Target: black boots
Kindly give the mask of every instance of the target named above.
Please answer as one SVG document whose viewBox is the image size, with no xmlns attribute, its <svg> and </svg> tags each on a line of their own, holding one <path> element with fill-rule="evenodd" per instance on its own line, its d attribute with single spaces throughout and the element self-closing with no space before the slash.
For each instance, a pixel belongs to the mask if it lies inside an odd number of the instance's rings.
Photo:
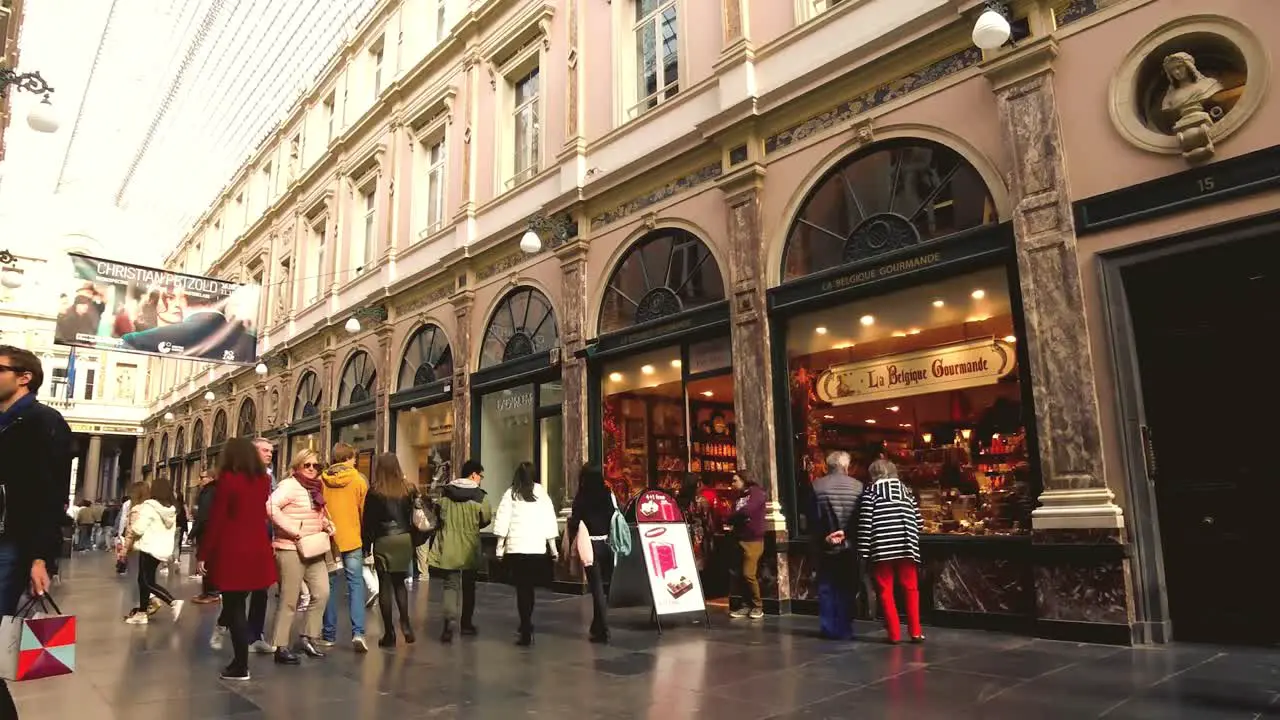
<svg viewBox="0 0 1280 720">
<path fill-rule="evenodd" d="M 274 663 L 281 665 L 299 665 L 301 661 L 298 655 L 288 648 L 281 646 L 276 649 L 274 656 Z"/>
<path fill-rule="evenodd" d="M 416 638 L 412 627 L 407 619 L 406 619 L 401 622 L 401 632 L 407 644 L 415 644 Z"/>
<path fill-rule="evenodd" d="M 522 628 L 518 631 L 518 638 L 516 642 L 516 646 L 527 647 L 532 646 L 533 642 L 533 628 L 532 625 Z"/>
<path fill-rule="evenodd" d="M 382 648 L 394 648 L 397 643 L 396 633 L 394 629 L 385 630 L 382 638 L 378 641 L 378 646 Z"/>
<path fill-rule="evenodd" d="M 453 630 L 452 621 L 448 620 L 445 620 L 443 626 L 442 632 L 439 640 L 443 643 L 451 643 L 453 639 Z"/>
</svg>

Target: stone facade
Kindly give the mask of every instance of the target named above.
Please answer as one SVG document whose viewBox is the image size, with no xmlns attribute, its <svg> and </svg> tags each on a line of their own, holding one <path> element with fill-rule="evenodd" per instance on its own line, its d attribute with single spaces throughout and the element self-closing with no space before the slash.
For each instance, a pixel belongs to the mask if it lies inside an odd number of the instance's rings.
<svg viewBox="0 0 1280 720">
<path fill-rule="evenodd" d="M 608 68 L 625 1 L 611 5 L 571 1 L 555 11 L 538 2 L 479 2 L 457 31 L 456 68 L 414 67 L 297 179 L 211 270 L 233 267 L 236 254 L 260 247 L 278 226 L 288 241 L 265 249 L 268 265 L 305 257 L 316 233 L 330 227 L 340 249 L 353 231 L 341 186 L 352 163 L 401 178 L 380 211 L 388 215 L 379 266 L 354 279 L 325 283 L 316 304 L 303 303 L 305 273 L 272 272 L 267 281 L 288 284 L 287 302 L 267 319 L 263 350 L 288 357 L 288 366 L 209 404 L 199 399 L 205 387 L 247 371 L 226 368 L 154 383 L 149 439 L 172 430 L 162 414 L 173 409 L 184 426 L 248 397 L 261 406 L 280 396 L 277 422 L 256 427 L 257 433 L 280 433 L 292 417 L 296 385 L 308 370 L 321 378 L 320 432 L 327 447 L 339 373 L 353 345 L 371 353 L 380 379 L 375 406 L 378 451 L 394 445 L 390 406 L 408 337 L 427 322 L 442 328 L 452 348 L 452 373 L 442 391 L 453 400 L 452 457 L 459 463 L 476 445 L 474 376 L 488 350 L 495 309 L 514 289 L 536 288 L 553 307 L 558 334 L 538 377 L 555 377 L 563 396 L 563 483 L 569 494 L 601 431 L 591 385 L 602 381 L 591 360 L 609 280 L 627 250 L 656 230 L 679 227 L 703 242 L 723 276 L 739 463 L 768 489 L 770 527 L 762 576 L 771 611 L 806 610 L 816 597 L 812 562 L 785 500 L 796 478 L 781 476 L 789 443 L 778 423 L 770 291 L 781 283 L 784 246 L 800 202 L 835 162 L 882 142 L 914 137 L 939 143 L 963 157 L 987 186 L 995 223 L 1011 228 L 1034 409 L 1039 496 L 1031 533 L 1004 543 L 933 543 L 925 566 L 926 604 L 937 620 L 988 617 L 992 626 L 1030 627 L 1046 635 L 1117 639 L 1134 620 L 1123 470 L 1116 462 L 1116 409 L 1099 378 L 1111 367 L 1094 309 L 1099 296 L 1072 213 L 1077 201 L 1100 192 L 1110 125 L 1082 138 L 1080 128 L 1102 115 L 1107 77 L 1089 73 L 1089 42 L 1134 46 L 1175 12 L 1172 0 L 1022 3 L 1030 34 L 1013 47 L 984 54 L 967 44 L 973 12 L 932 13 L 925 38 L 905 35 L 924 26 L 851 2 L 797 23 L 790 1 L 676 2 L 682 18 L 681 92 L 631 119 L 627 91 L 580 69 L 594 58 Z M 512 61 L 541 57 L 545 97 L 566 99 L 548 106 L 545 128 L 565 146 L 524 184 L 510 188 L 501 176 L 502 124 L 492 116 Z M 384 153 L 348 149 L 375 147 L 401 109 L 438 90 L 446 82 L 450 155 L 446 221 L 421 231 L 413 221 L 423 197 L 415 139 L 394 134 Z M 568 218 L 569 238 L 541 232 L 542 250 L 525 253 L 517 244 L 535 216 Z M 350 335 L 341 326 L 354 310 L 374 303 L 388 308 L 386 322 Z M 1132 157 L 1130 183 L 1179 171 L 1172 156 L 1158 162 Z M 868 22 L 902 41 L 842 46 L 832 38 L 865 37 Z M 1217 149 L 1219 158 L 1261 141 L 1246 127 Z M 335 251 L 325 257 L 334 279 L 342 262 Z M 1121 632 L 1100 635 L 1080 626 L 1104 626 Z M 1246 12 L 1234 0 L 1216 12 Z"/>
</svg>

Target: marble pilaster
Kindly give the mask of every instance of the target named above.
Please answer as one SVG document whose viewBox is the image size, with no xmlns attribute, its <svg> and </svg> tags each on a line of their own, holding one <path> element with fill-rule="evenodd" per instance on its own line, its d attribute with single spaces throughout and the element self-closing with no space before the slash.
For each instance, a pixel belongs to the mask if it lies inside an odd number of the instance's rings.
<svg viewBox="0 0 1280 720">
<path fill-rule="evenodd" d="M 395 368 L 392 352 L 393 327 L 385 323 L 375 331 L 377 346 L 377 355 L 375 362 L 378 381 L 375 390 L 375 453 L 387 452 L 390 420 L 389 405 L 389 393 L 392 386 Z"/>
<path fill-rule="evenodd" d="M 474 304 L 474 292 L 465 289 L 454 294 L 450 300 L 454 308 L 456 323 L 456 327 L 453 339 L 452 354 L 454 360 L 453 393 L 454 427 L 452 455 L 454 468 L 460 468 L 462 463 L 471 455 L 471 394 L 470 390 L 471 334 L 472 312 Z"/>
<path fill-rule="evenodd" d="M 336 385 L 335 378 L 335 358 L 333 349 L 327 349 L 321 355 L 322 364 L 319 376 L 319 381 L 322 387 L 320 418 L 320 440 L 318 450 L 323 458 L 327 458 L 334 442 L 331 424 L 332 407 L 335 402 Z"/>
<path fill-rule="evenodd" d="M 564 432 L 564 490 L 563 507 L 567 508 L 577 488 L 578 475 L 582 465 L 587 459 L 588 414 L 587 401 L 587 370 L 586 361 L 575 356 L 585 345 L 587 241 L 574 240 L 555 250 L 562 268 L 562 300 L 559 320 L 561 333 L 562 355 L 561 375 L 563 391 L 562 419 Z"/>
<path fill-rule="evenodd" d="M 761 574 L 765 581 L 761 586 L 768 612 L 789 612 L 790 585 L 789 560 L 786 550 L 786 522 L 781 510 L 781 489 L 776 467 L 774 414 L 772 385 L 769 381 L 771 352 L 766 309 L 766 262 L 761 219 L 761 191 L 764 169 L 754 164 L 727 177 L 722 183 L 728 216 L 731 288 L 730 307 L 738 465 L 766 489 L 768 496 L 766 519 L 768 530 Z"/>
</svg>

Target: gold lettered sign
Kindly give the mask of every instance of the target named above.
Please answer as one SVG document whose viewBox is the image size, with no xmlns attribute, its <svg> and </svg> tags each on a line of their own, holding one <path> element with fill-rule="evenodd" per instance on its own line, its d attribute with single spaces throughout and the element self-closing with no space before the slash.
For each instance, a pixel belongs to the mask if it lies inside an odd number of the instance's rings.
<svg viewBox="0 0 1280 720">
<path fill-rule="evenodd" d="M 823 401 L 837 406 L 890 399 L 994 384 L 1016 368 L 1016 351 L 1010 343 L 992 337 L 860 362 L 832 366 L 820 375 L 817 381 L 817 394 Z"/>
</svg>

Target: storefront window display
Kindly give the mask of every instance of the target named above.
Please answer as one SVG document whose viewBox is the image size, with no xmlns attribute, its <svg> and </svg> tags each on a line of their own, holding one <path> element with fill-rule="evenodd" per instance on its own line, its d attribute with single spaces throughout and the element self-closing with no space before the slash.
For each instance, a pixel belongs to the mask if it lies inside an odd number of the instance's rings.
<svg viewBox="0 0 1280 720">
<path fill-rule="evenodd" d="M 445 484 L 453 479 L 452 437 L 454 430 L 453 402 L 446 402 L 400 411 L 396 414 L 395 433 L 395 452 L 405 473 L 422 489 Z"/>
<path fill-rule="evenodd" d="M 806 523 L 810 482 L 826 473 L 825 456 L 833 450 L 846 450 L 854 457 L 852 472 L 865 481 L 867 465 L 882 453 L 897 464 L 904 480 L 917 492 L 927 533 L 983 536 L 1027 534 L 1034 493 L 1026 424 L 1028 418 L 1007 269 L 1002 266 L 795 316 L 787 321 L 786 343 L 791 401 L 791 421 L 801 483 L 798 506 L 802 528 Z"/>
<path fill-rule="evenodd" d="M 321 439 L 321 435 L 319 431 L 316 431 L 307 433 L 292 435 L 288 437 L 288 457 L 285 462 L 281 463 L 281 467 L 288 469 L 292 465 L 292 460 L 299 451 L 306 449 L 316 452 L 321 456 L 322 460 L 327 457 L 327 453 L 320 447 Z"/>
<path fill-rule="evenodd" d="M 374 364 L 367 352 L 357 351 L 352 354 L 343 367 L 338 386 L 338 402 L 333 429 L 333 440 L 335 444 L 340 442 L 353 446 L 356 450 L 355 468 L 367 477 L 371 475 L 373 459 L 377 449 L 375 411 L 373 404 L 378 388 L 378 378 Z"/>
<path fill-rule="evenodd" d="M 515 469 L 520 462 L 530 461 L 539 469 L 541 479 L 557 509 L 566 505 L 563 464 L 563 429 L 560 418 L 563 392 L 559 380 L 559 335 L 554 311 L 548 299 L 532 287 L 517 287 L 508 293 L 496 306 L 483 337 L 479 370 L 471 376 L 475 393 L 473 446 L 486 470 L 484 487 L 491 492 L 500 492 L 509 487 Z"/>
</svg>

